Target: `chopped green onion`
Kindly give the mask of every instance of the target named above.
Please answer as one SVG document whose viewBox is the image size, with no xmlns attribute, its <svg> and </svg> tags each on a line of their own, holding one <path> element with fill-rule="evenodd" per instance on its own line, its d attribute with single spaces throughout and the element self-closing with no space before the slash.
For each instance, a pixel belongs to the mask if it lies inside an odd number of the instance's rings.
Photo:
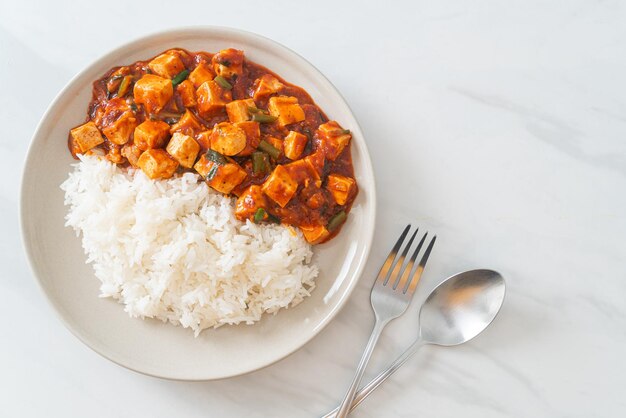
<svg viewBox="0 0 626 418">
<path fill-rule="evenodd" d="M 270 214 L 272 213 L 267 213 L 267 221 L 273 223 L 280 224 L 281 222 L 280 218 L 277 217 L 277 216 Z"/>
<path fill-rule="evenodd" d="M 162 119 L 170 118 L 174 119 L 178 119 L 182 117 L 182 113 L 163 110 L 162 111 L 158 113 L 158 117 Z"/>
<path fill-rule="evenodd" d="M 271 123 L 275 122 L 278 118 L 275 116 L 266 114 L 259 112 L 257 113 L 253 113 L 251 119 L 253 121 L 255 121 L 261 123 Z"/>
<path fill-rule="evenodd" d="M 225 59 L 221 61 L 220 64 L 226 67 L 230 67 L 231 63 L 229 60 Z"/>
<path fill-rule="evenodd" d="M 227 163 L 226 159 L 223 155 L 212 149 L 208 149 L 205 155 L 207 159 L 217 165 L 223 165 Z"/>
<path fill-rule="evenodd" d="M 269 114 L 265 111 L 261 109 L 254 107 L 248 107 L 248 111 L 251 115 L 251 120 L 262 123 L 272 123 L 278 119 L 277 117 Z"/>
<path fill-rule="evenodd" d="M 219 76 L 219 75 L 215 77 L 214 80 L 219 86 L 227 90 L 229 90 L 233 88 L 233 86 L 229 83 L 227 79 L 222 76 Z"/>
<path fill-rule="evenodd" d="M 206 181 L 212 181 L 215 176 L 217 173 L 220 165 L 216 163 L 215 162 L 209 171 L 206 176 Z"/>
<path fill-rule="evenodd" d="M 124 76 L 117 74 L 119 75 L 112 76 L 107 82 L 107 91 L 108 93 L 112 93 L 118 89 L 120 81 L 123 77 Z"/>
<path fill-rule="evenodd" d="M 327 229 L 330 233 L 331 232 L 337 229 L 340 225 L 344 223 L 347 217 L 346 213 L 343 210 L 331 217 L 327 225 Z"/>
<path fill-rule="evenodd" d="M 352 132 L 348 129 L 343 129 L 339 131 L 341 132 L 339 133 L 344 134 L 349 134 Z"/>
<path fill-rule="evenodd" d="M 129 89 L 132 78 L 132 76 L 128 75 L 130 76 L 125 76 L 122 80 L 119 86 L 117 94 L 118 97 L 122 97 L 125 96 Z"/>
<path fill-rule="evenodd" d="M 136 104 L 135 103 L 131 103 L 130 106 L 130 107 L 133 112 L 137 112 L 138 108 Z"/>
<path fill-rule="evenodd" d="M 274 160 L 278 159 L 280 152 L 281 151 L 266 141 L 265 140 L 261 140 L 257 148 L 265 152 L 271 156 Z"/>
<path fill-rule="evenodd" d="M 270 169 L 269 159 L 267 154 L 263 152 L 256 151 L 252 153 L 252 161 L 253 173 L 256 175 L 269 173 Z"/>
<path fill-rule="evenodd" d="M 258 208 L 254 215 L 254 217 L 253 219 L 255 223 L 260 223 L 265 218 L 266 214 L 266 212 L 264 208 Z"/>
<path fill-rule="evenodd" d="M 183 82 L 188 76 L 190 72 L 188 71 L 190 70 L 185 69 L 179 73 L 172 79 L 172 83 L 173 87 L 175 87 L 179 84 Z"/>
<path fill-rule="evenodd" d="M 156 115 L 152 115 L 150 116 L 154 116 L 156 120 L 160 120 L 165 122 L 169 124 L 173 124 L 178 123 L 178 122 L 182 116 L 182 114 L 180 113 L 163 110 Z"/>
</svg>

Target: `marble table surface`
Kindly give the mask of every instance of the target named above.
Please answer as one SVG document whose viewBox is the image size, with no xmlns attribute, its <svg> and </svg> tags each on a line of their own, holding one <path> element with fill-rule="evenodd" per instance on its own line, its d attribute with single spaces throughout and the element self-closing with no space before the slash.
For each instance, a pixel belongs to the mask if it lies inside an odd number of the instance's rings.
<svg viewBox="0 0 626 418">
<path fill-rule="evenodd" d="M 0 417 L 318 417 L 340 401 L 374 321 L 367 296 L 375 273 L 399 229 L 410 220 L 437 233 L 439 240 L 410 311 L 386 330 L 365 377 L 375 375 L 416 336 L 417 307 L 431 288 L 450 274 L 466 269 L 486 267 L 498 270 L 507 278 L 508 296 L 500 316 L 485 333 L 464 347 L 426 348 L 356 410 L 355 417 L 626 417 L 626 4 L 617 0 L 526 1 L 298 2 L 130 2 L 50 2 L 23 0 L 2 3 L 0 18 L 0 127 L 0 292 L 3 296 L 0 353 Z M 21 168 L 31 136 L 47 105 L 70 78 L 98 56 L 130 39 L 167 28 L 214 24 L 238 27 L 271 37 L 305 56 L 335 83 L 355 112 L 368 142 L 377 178 L 379 212 L 373 250 L 357 289 L 336 319 L 305 347 L 273 366 L 251 374 L 222 381 L 195 383 L 165 381 L 128 371 L 100 357 L 73 337 L 55 316 L 30 271 L 22 248 L 18 223 L 18 199 Z"/>
</svg>

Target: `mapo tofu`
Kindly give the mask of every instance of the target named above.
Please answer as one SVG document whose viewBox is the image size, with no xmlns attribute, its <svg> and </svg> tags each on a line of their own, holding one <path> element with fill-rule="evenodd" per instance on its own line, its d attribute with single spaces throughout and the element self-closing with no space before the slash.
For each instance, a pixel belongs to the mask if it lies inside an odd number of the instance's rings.
<svg viewBox="0 0 626 418">
<path fill-rule="evenodd" d="M 236 198 L 235 216 L 242 221 L 284 223 L 299 228 L 307 240 L 314 244 L 325 242 L 336 235 L 345 221 L 358 192 L 351 159 L 351 132 L 327 117 L 302 88 L 290 84 L 271 71 L 247 59 L 243 51 L 229 48 L 215 54 L 174 49 L 165 51 L 153 59 L 111 69 L 93 84 L 93 95 L 86 122 L 70 131 L 68 142 L 72 155 L 96 153 L 116 164 L 143 171 L 151 179 L 164 179 L 188 171 L 194 172 L 213 189 Z"/>
</svg>

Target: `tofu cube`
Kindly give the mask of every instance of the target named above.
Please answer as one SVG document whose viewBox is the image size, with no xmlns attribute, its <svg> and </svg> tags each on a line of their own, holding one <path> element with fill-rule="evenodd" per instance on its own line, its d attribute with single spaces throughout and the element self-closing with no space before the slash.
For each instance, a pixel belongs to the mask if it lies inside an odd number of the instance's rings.
<svg viewBox="0 0 626 418">
<path fill-rule="evenodd" d="M 77 146 L 81 153 L 83 153 L 103 143 L 104 139 L 101 133 L 94 122 L 90 121 L 71 130 L 70 133 L 72 139 Z"/>
<path fill-rule="evenodd" d="M 338 205 L 345 205 L 350 195 L 353 191 L 355 187 L 356 183 L 354 179 L 337 174 L 329 174 L 326 187 L 330 192 Z"/>
<path fill-rule="evenodd" d="M 180 97 L 182 103 L 184 107 L 192 107 L 197 104 L 195 94 L 195 89 L 192 82 L 187 79 L 182 82 L 176 87 L 176 91 Z"/>
<path fill-rule="evenodd" d="M 306 146 L 308 139 L 306 135 L 294 131 L 290 131 L 286 137 L 284 141 L 284 152 L 286 157 L 292 160 L 298 159 L 302 154 Z"/>
<path fill-rule="evenodd" d="M 207 158 L 206 154 L 202 154 L 198 160 L 194 165 L 193 167 L 194 169 L 201 177 L 206 178 L 206 177 L 210 171 L 214 163 Z"/>
<path fill-rule="evenodd" d="M 178 167 L 178 163 L 170 157 L 166 151 L 162 149 L 148 149 L 142 153 L 137 162 L 137 164 L 146 175 L 151 179 L 166 179 L 172 177 Z"/>
<path fill-rule="evenodd" d="M 74 139 L 70 133 L 68 140 L 68 147 L 71 154 L 76 160 L 80 154 L 83 154 L 79 146 Z M 95 152 L 93 151 L 89 150 L 83 153 L 87 155 L 91 155 Z"/>
<path fill-rule="evenodd" d="M 196 160 L 196 158 L 200 150 L 199 144 L 190 136 L 178 132 L 174 133 L 167 146 L 166 151 L 182 166 L 188 168 L 192 168 Z"/>
<path fill-rule="evenodd" d="M 136 82 L 133 91 L 134 99 L 137 104 L 143 104 L 146 110 L 150 114 L 157 114 L 168 103 L 173 96 L 173 88 L 171 80 L 166 78 L 151 74 L 145 74 L 141 79 Z"/>
<path fill-rule="evenodd" d="M 247 176 L 246 171 L 233 161 L 224 165 L 219 166 L 216 174 L 212 180 L 208 181 L 209 186 L 222 193 L 226 194 L 230 194 L 234 188 L 243 182 Z"/>
<path fill-rule="evenodd" d="M 327 230 L 325 226 L 300 226 L 304 236 L 307 241 L 312 244 L 318 244 L 324 241 L 330 234 L 328 230 Z"/>
<path fill-rule="evenodd" d="M 203 84 L 208 81 L 212 81 L 214 79 L 215 75 L 209 67 L 206 62 L 200 62 L 195 68 L 189 75 L 188 78 L 192 83 L 195 89 L 199 88 Z"/>
<path fill-rule="evenodd" d="M 326 158 L 333 161 L 339 156 L 349 143 L 351 139 L 350 131 L 344 129 L 335 121 L 329 121 L 319 126 L 317 132 L 321 142 Z"/>
<path fill-rule="evenodd" d="M 265 194 L 282 207 L 285 207 L 287 204 L 295 194 L 297 190 L 298 184 L 289 174 L 287 170 L 282 165 L 278 165 L 263 184 L 262 189 Z"/>
<path fill-rule="evenodd" d="M 114 98 L 108 102 L 103 116 L 101 122 L 103 126 L 102 131 L 109 141 L 118 145 L 122 145 L 128 142 L 138 123 L 136 118 L 126 101 L 122 98 Z"/>
<path fill-rule="evenodd" d="M 237 156 L 246 156 L 250 155 L 255 151 L 258 146 L 260 142 L 260 126 L 258 122 L 250 121 L 246 121 L 242 122 L 237 122 L 233 124 L 245 132 L 246 138 L 246 146 L 242 151 L 237 154 Z"/>
<path fill-rule="evenodd" d="M 161 148 L 166 144 L 170 134 L 170 127 L 166 122 L 160 121 L 153 121 L 148 119 L 137 126 L 134 131 L 134 143 L 137 148 L 143 151 L 153 148 Z"/>
<path fill-rule="evenodd" d="M 238 122 L 249 121 L 251 118 L 251 116 L 248 109 L 249 107 L 256 108 L 255 100 L 249 99 L 242 100 L 235 100 L 225 105 L 226 109 L 230 122 Z"/>
<path fill-rule="evenodd" d="M 256 80 L 254 84 L 256 87 L 253 94 L 253 98 L 256 100 L 264 100 L 271 95 L 279 93 L 285 86 L 277 78 L 270 74 L 265 74 Z"/>
<path fill-rule="evenodd" d="M 310 182 L 314 182 L 315 186 L 319 188 L 322 182 L 320 176 L 313 166 L 305 159 L 301 159 L 288 164 L 283 165 L 288 172 L 293 180 L 299 184 L 303 184 L 307 188 Z"/>
<path fill-rule="evenodd" d="M 298 99 L 296 97 L 280 96 L 274 96 L 269 99 L 268 109 L 271 115 L 276 116 L 280 125 L 284 126 L 302 121 L 306 118 L 303 110 L 298 103 Z"/>
<path fill-rule="evenodd" d="M 245 190 L 239 197 L 236 202 L 235 211 L 235 216 L 242 221 L 248 219 L 252 220 L 255 214 L 259 208 L 267 208 L 267 201 L 265 196 L 263 193 L 261 186 L 256 185 L 252 185 Z"/>
<path fill-rule="evenodd" d="M 197 109 L 201 117 L 211 117 L 220 114 L 223 110 L 226 104 L 232 100 L 231 91 L 222 89 L 216 82 L 211 80 L 203 83 L 196 91 L 197 101 Z"/>
<path fill-rule="evenodd" d="M 247 140 L 246 132 L 242 129 L 234 124 L 227 122 L 222 122 L 214 126 L 213 131 L 210 138 L 211 148 L 212 149 L 223 155 L 230 156 L 236 155 L 246 148 Z"/>
<path fill-rule="evenodd" d="M 121 155 L 127 159 L 131 166 L 138 167 L 137 163 L 143 151 L 134 144 L 126 143 L 121 149 Z"/>
<path fill-rule="evenodd" d="M 243 72 L 244 51 L 229 48 L 220 51 L 213 56 L 212 61 L 213 69 L 216 74 L 226 78 L 230 78 L 234 76 L 240 76 Z"/>
<path fill-rule="evenodd" d="M 198 120 L 188 108 L 178 122 L 171 126 L 170 131 L 173 134 L 177 132 L 182 133 L 186 135 L 194 136 L 198 133 L 202 132 L 206 129 Z"/>
<path fill-rule="evenodd" d="M 204 153 L 193 167 L 206 181 L 209 186 L 222 193 L 226 194 L 230 194 L 234 188 L 243 182 L 247 176 L 247 172 L 231 159 L 228 159 L 226 163 L 222 164 L 217 164 L 216 162 L 209 160 Z"/>
<path fill-rule="evenodd" d="M 325 157 L 323 151 L 317 150 L 316 152 L 307 156 L 303 159 L 311 168 L 314 171 L 318 174 L 318 178 L 323 175 L 325 164 Z"/>
<path fill-rule="evenodd" d="M 162 77 L 171 79 L 185 69 L 185 67 L 177 51 L 170 50 L 160 55 L 153 59 L 148 65 L 153 72 Z"/>
</svg>

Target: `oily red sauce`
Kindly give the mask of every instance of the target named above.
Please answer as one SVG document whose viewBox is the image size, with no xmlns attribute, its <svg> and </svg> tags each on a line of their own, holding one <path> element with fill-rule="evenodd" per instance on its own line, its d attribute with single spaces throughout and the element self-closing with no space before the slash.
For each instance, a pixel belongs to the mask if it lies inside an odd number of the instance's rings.
<svg viewBox="0 0 626 418">
<path fill-rule="evenodd" d="M 93 84 L 93 95 L 88 107 L 86 122 L 94 122 L 100 130 L 114 123 L 130 107 L 137 124 L 150 120 L 160 120 L 174 127 L 186 110 L 190 111 L 201 126 L 185 133 L 196 139 L 200 147 L 198 158 L 212 146 L 206 135 L 217 124 L 230 121 L 226 111 L 218 111 L 211 115 L 204 114 L 195 106 L 184 107 L 182 95 L 174 88 L 173 96 L 160 111 L 149 114 L 144 105 L 136 103 L 133 88 L 134 84 L 146 74 L 154 74 L 149 65 L 152 59 L 112 68 Z M 320 170 L 321 184 L 313 182 L 299 182 L 297 191 L 284 207 L 269 198 L 265 199 L 264 208 L 271 217 L 270 221 L 276 221 L 303 228 L 328 226 L 330 220 L 342 211 L 347 215 L 358 193 L 351 157 L 351 147 L 349 143 L 334 159 L 324 158 Z M 233 88 L 229 90 L 233 101 L 253 98 L 257 109 L 267 112 L 269 99 L 274 96 L 294 96 L 304 112 L 304 120 L 282 126 L 278 123 L 259 123 L 260 139 L 275 138 L 282 140 L 292 131 L 305 135 L 308 139 L 299 160 L 320 151 L 323 155 L 325 140 L 318 128 L 329 120 L 304 89 L 289 83 L 270 70 L 249 60 L 243 59 L 243 72 L 227 79 Z M 100 153 L 113 162 L 122 166 L 137 166 L 136 161 L 129 161 L 123 148 L 133 146 L 135 134 L 131 133 L 127 142 L 121 145 L 113 142 L 103 133 L 103 143 L 84 153 Z M 262 186 L 273 172 L 255 173 L 250 155 L 229 157 L 246 172 L 245 179 L 231 190 L 231 195 L 240 196 L 252 185 Z M 202 64 L 210 66 L 215 54 L 204 52 L 190 52 L 176 47 L 177 53 L 186 70 L 191 71 Z M 339 204 L 327 186 L 330 174 L 355 180 L 346 201 Z M 271 95 L 255 97 L 255 90 L 261 77 L 268 74 L 276 78 L 282 85 L 279 91 Z M 279 166 L 295 162 L 282 154 L 270 162 L 272 170 Z M 131 84 L 122 97 L 118 97 L 120 80 L 125 76 L 130 76 Z M 70 151 L 75 158 L 81 151 L 71 133 L 68 142 Z M 327 241 L 339 232 L 342 223 L 335 227 L 316 243 Z M 294 176 L 303 177 L 310 176 L 310 172 L 304 170 Z M 179 166 L 176 172 L 196 171 Z M 291 168 L 292 176 L 297 168 Z"/>
</svg>

